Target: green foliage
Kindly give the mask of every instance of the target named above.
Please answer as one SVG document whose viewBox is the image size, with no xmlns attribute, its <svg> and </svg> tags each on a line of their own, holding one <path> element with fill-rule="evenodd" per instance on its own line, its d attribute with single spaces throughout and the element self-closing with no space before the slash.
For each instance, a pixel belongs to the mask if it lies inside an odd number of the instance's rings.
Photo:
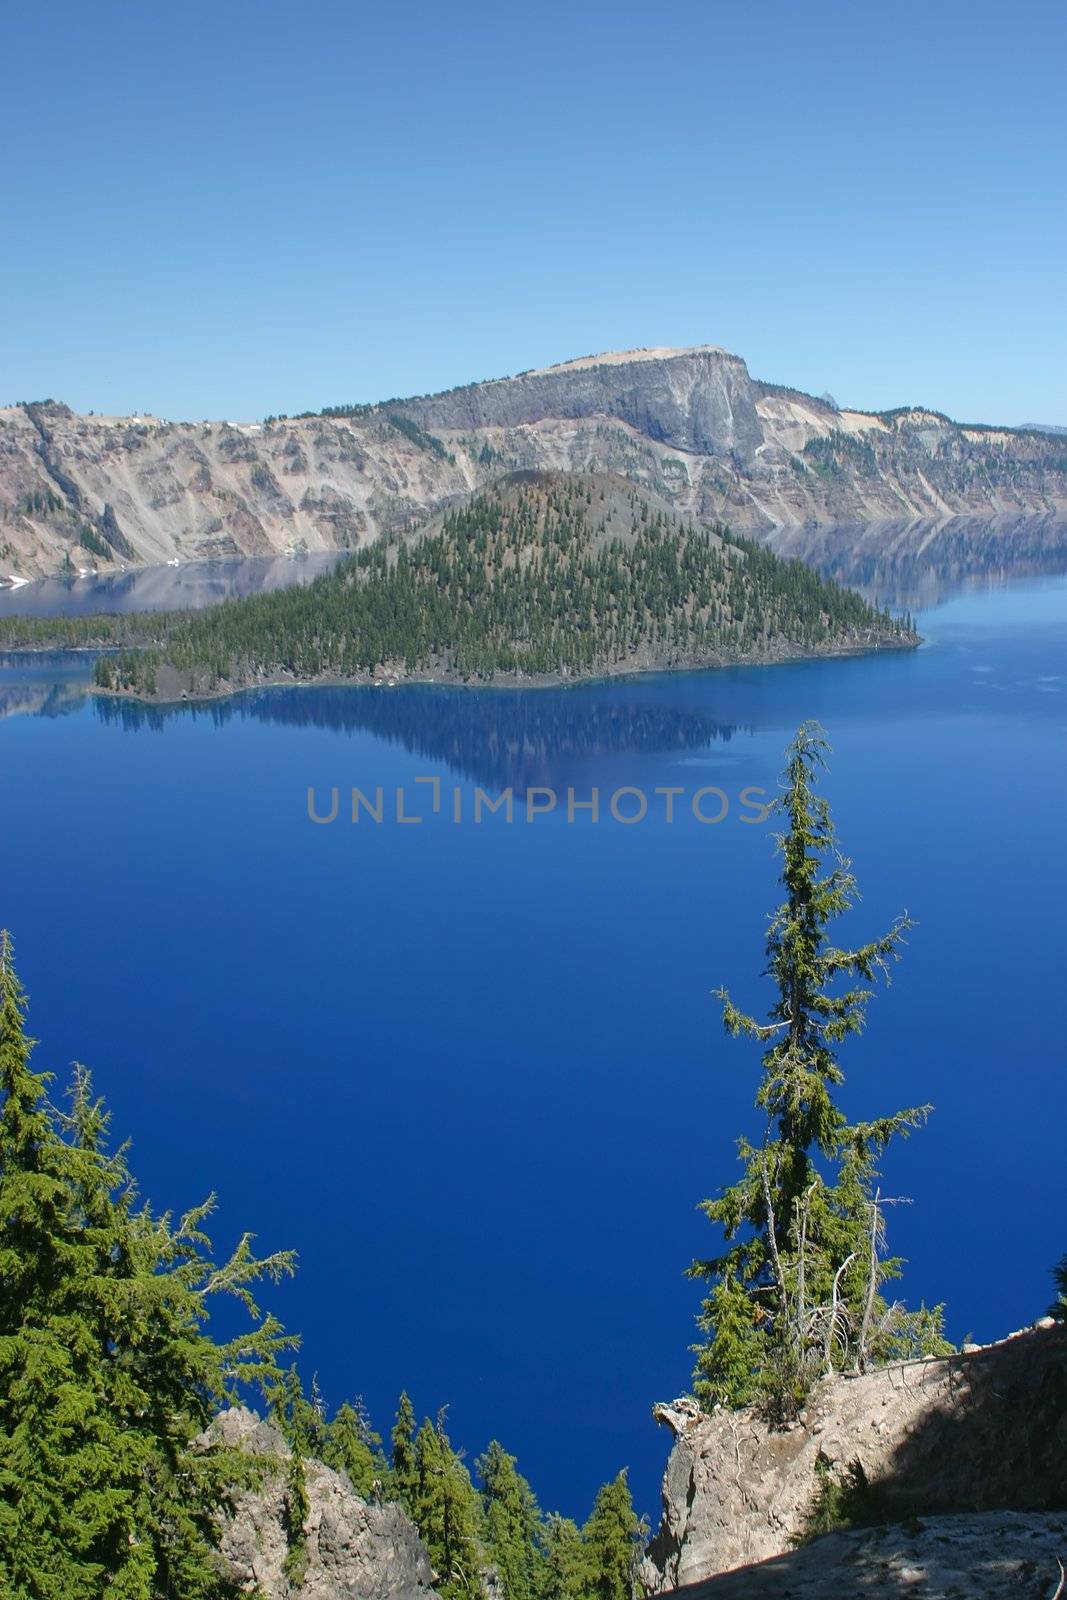
<svg viewBox="0 0 1067 1600">
<path fill-rule="evenodd" d="M 413 1519 L 429 1552 L 436 1591 L 447 1600 L 459 1600 L 483 1596 L 481 1526 L 481 1505 L 461 1456 L 453 1449 L 445 1431 L 443 1412 L 435 1424 L 426 1419 L 417 1433 L 413 1452 L 417 1480 L 410 1508 Z"/>
<path fill-rule="evenodd" d="M 698 1321 L 708 1340 L 699 1350 L 694 1387 L 705 1404 L 738 1405 L 762 1399 L 774 1415 L 791 1414 L 819 1374 L 912 1354 L 945 1353 L 941 1307 L 912 1313 L 886 1302 L 880 1290 L 900 1274 L 902 1262 L 884 1255 L 886 1199 L 878 1186 L 878 1162 L 891 1140 L 923 1124 L 931 1108 L 918 1106 L 867 1122 L 848 1123 L 834 1096 L 844 1077 L 837 1058 L 840 1044 L 862 1031 L 874 980 L 887 974 L 911 923 L 901 915 L 884 935 L 853 948 L 840 948 L 829 940 L 828 927 L 851 909 L 858 893 L 848 861 L 839 855 L 828 803 L 815 790 L 828 747 L 817 724 L 804 724 L 791 744 L 778 807 L 787 824 L 778 840 L 786 898 L 769 923 L 766 970 L 778 993 L 765 1024 L 737 1009 L 724 989 L 719 992 L 726 1031 L 763 1043 L 763 1070 L 755 1101 L 764 1121 L 760 1144 L 738 1141 L 743 1177 L 700 1207 L 722 1229 L 729 1247 L 719 1258 L 694 1263 L 689 1273 L 713 1283 Z"/>
<path fill-rule="evenodd" d="M 305 1458 L 302 1453 L 294 1449 L 286 1468 L 285 1521 L 287 1549 L 283 1564 L 285 1575 L 294 1588 L 298 1588 L 303 1582 L 307 1569 L 308 1557 L 306 1533 L 306 1524 L 310 1511 L 306 1482 Z"/>
<path fill-rule="evenodd" d="M 641 1552 L 642 1526 L 633 1508 L 624 1470 L 613 1481 L 601 1487 L 582 1533 L 585 1552 L 584 1600 L 633 1600 L 640 1591 L 636 1573 Z"/>
<path fill-rule="evenodd" d="M 579 1529 L 572 1520 L 557 1514 L 551 1514 L 545 1522 L 543 1534 L 545 1556 L 541 1600 L 584 1600 L 586 1566 L 585 1549 Z"/>
<path fill-rule="evenodd" d="M 1067 1255 L 1065 1255 L 1053 1269 L 1053 1277 L 1056 1290 L 1056 1298 L 1050 1306 L 1047 1314 L 1055 1318 L 1059 1321 L 1067 1321 Z"/>
<path fill-rule="evenodd" d="M 755 1376 L 767 1370 L 770 1356 L 766 1329 L 759 1324 L 767 1320 L 754 1307 L 748 1288 L 726 1264 L 710 1291 L 697 1324 L 710 1337 L 701 1351 L 695 1390 L 702 1399 L 734 1408 L 747 1404 L 753 1397 Z"/>
<path fill-rule="evenodd" d="M 877 1497 L 868 1480 L 861 1462 L 857 1459 L 850 1462 L 841 1478 L 834 1475 L 826 1458 L 820 1454 L 815 1463 L 815 1489 L 804 1516 L 802 1532 L 793 1542 L 798 1546 L 824 1534 L 852 1527 L 865 1526 L 883 1519 Z"/>
<path fill-rule="evenodd" d="M 877 477 L 878 465 L 875 451 L 869 440 L 834 430 L 829 435 L 814 437 L 806 443 L 802 453 L 805 459 L 821 477 L 831 480 L 851 471 L 863 477 Z"/>
<path fill-rule="evenodd" d="M 16 514 L 45 517 L 64 511 L 66 508 L 64 500 L 52 490 L 34 490 L 22 497 L 15 506 Z"/>
<path fill-rule="evenodd" d="M 110 560 L 112 556 L 112 552 L 107 542 L 95 528 L 90 523 L 83 523 L 79 530 L 79 544 L 99 559 Z"/>
<path fill-rule="evenodd" d="M 391 1472 L 393 1491 L 401 1503 L 410 1512 L 414 1505 L 418 1481 L 418 1473 L 415 1456 L 415 1414 L 407 1392 L 402 1392 L 399 1399 L 397 1415 L 391 1435 L 392 1468 Z"/>
<path fill-rule="evenodd" d="M 426 432 L 414 421 L 400 414 L 388 413 L 388 422 L 419 448 L 428 450 L 440 458 L 454 464 L 455 458 L 447 449 L 439 438 Z"/>
<path fill-rule="evenodd" d="M 489 1561 L 496 1570 L 507 1600 L 540 1600 L 546 1579 L 543 1533 L 539 1508 L 529 1484 L 517 1471 L 515 1458 L 508 1454 L 497 1441 L 492 1441 L 476 1465 L 482 1488 L 484 1546 Z"/>
<path fill-rule="evenodd" d="M 388 1472 L 379 1437 L 374 1431 L 361 1401 L 344 1402 L 323 1431 L 320 1458 L 327 1466 L 346 1474 L 358 1495 L 367 1500 L 386 1495 Z"/>
<path fill-rule="evenodd" d="M 117 650 L 98 669 L 99 685 L 148 695 L 163 662 L 177 671 L 193 694 L 277 677 L 363 679 L 382 669 L 487 680 L 497 675 L 570 677 L 655 666 L 694 666 L 912 640 L 901 624 L 798 562 L 784 562 L 755 543 L 681 521 L 615 484 L 612 504 L 593 497 L 597 479 L 560 475 L 506 482 L 445 516 L 438 530 L 408 542 L 378 541 L 313 583 L 232 601 L 202 612 L 65 619 L 12 618 L 0 620 L 0 644 L 98 645 Z"/>
</svg>

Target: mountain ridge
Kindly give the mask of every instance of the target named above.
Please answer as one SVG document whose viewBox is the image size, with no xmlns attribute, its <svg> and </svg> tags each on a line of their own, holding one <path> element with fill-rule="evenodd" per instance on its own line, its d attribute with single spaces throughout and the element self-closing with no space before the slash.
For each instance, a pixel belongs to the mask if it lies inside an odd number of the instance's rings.
<svg viewBox="0 0 1067 1600">
<path fill-rule="evenodd" d="M 30 577 L 131 564 L 362 547 L 380 533 L 402 533 L 516 469 L 618 473 L 661 496 L 683 514 L 724 523 L 772 544 L 797 527 L 978 516 L 994 519 L 1036 515 L 1067 518 L 1067 445 L 1061 435 L 980 424 L 961 424 L 922 406 L 870 414 L 751 376 L 743 359 L 716 345 L 606 352 L 438 393 L 252 422 L 174 422 L 143 415 L 126 418 L 80 415 L 54 400 L 0 408 L 0 576 Z"/>
</svg>

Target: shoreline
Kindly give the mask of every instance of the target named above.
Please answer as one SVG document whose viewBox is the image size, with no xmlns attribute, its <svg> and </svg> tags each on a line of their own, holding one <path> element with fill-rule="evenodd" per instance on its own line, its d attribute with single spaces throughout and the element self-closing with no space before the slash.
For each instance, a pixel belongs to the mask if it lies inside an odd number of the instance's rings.
<svg viewBox="0 0 1067 1600">
<path fill-rule="evenodd" d="M 538 690 L 587 687 L 599 683 L 676 674 L 708 673 L 743 667 L 767 668 L 811 661 L 850 659 L 890 651 L 915 651 L 926 642 L 920 634 L 899 639 L 852 643 L 819 650 L 783 650 L 774 654 L 744 655 L 688 662 L 625 664 L 579 675 L 498 673 L 483 679 L 470 679 L 443 668 L 436 671 L 397 671 L 342 677 L 326 674 L 310 678 L 271 676 L 240 683 L 227 683 L 212 690 L 169 692 L 148 696 L 129 690 L 90 685 L 90 692 L 99 698 L 158 708 L 186 705 L 208 705 L 265 689 L 357 688 L 361 689 L 433 686 L 478 690 L 487 689 Z M 101 654 L 102 650 L 82 646 L 78 653 Z M 33 652 L 12 650 L 9 655 Z"/>
</svg>

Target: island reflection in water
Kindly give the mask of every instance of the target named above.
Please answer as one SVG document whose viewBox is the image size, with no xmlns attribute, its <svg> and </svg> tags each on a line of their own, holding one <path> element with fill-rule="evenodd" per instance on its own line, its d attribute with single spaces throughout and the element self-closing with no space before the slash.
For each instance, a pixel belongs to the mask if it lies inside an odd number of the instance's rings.
<svg viewBox="0 0 1067 1600">
<path fill-rule="evenodd" d="M 923 671 L 910 672 L 894 653 L 893 670 L 855 660 L 851 676 L 825 671 L 827 663 L 810 663 L 770 677 L 757 669 L 650 679 L 624 679 L 559 689 L 469 688 L 450 685 L 406 685 L 395 688 L 340 687 L 266 688 L 208 704 L 160 707 L 94 697 L 92 715 L 131 732 L 160 730 L 174 718 L 206 719 L 219 727 L 235 720 L 368 735 L 487 788 L 562 786 L 608 768 L 624 777 L 629 761 L 644 756 L 692 756 L 763 724 L 774 706 L 784 723 L 823 713 L 828 694 L 839 717 L 843 715 L 831 689 L 855 686 L 845 698 L 870 716 L 879 708 L 921 716 L 930 697 Z M 929 608 L 970 590 L 998 588 L 1013 578 L 1067 572 L 1067 523 L 1031 516 L 994 522 L 982 519 L 783 530 L 774 540 L 781 553 L 803 559 L 893 605 Z M 54 719 L 82 709 L 92 689 L 93 658 L 89 653 L 24 653 L 0 655 L 0 717 L 34 714 Z M 266 567 L 282 582 L 300 562 L 225 563 L 231 593 L 262 586 Z M 954 691 L 960 707 L 971 702 L 989 679 L 962 678 Z M 175 603 L 188 603 L 188 594 L 171 589 Z M 925 626 L 936 633 L 935 611 Z"/>
<path fill-rule="evenodd" d="M 720 722 L 698 706 L 657 703 L 656 695 L 643 698 L 641 680 L 623 686 L 617 683 L 582 689 L 474 689 L 432 685 L 406 685 L 391 689 L 356 687 L 257 690 L 208 704 L 161 707 L 99 697 L 94 703 L 99 718 L 130 730 L 159 729 L 172 717 L 205 718 L 220 726 L 234 720 L 250 720 L 348 733 L 363 732 L 422 757 L 463 779 L 495 789 L 561 785 L 609 759 L 694 752 L 746 730 L 740 724 Z"/>
</svg>

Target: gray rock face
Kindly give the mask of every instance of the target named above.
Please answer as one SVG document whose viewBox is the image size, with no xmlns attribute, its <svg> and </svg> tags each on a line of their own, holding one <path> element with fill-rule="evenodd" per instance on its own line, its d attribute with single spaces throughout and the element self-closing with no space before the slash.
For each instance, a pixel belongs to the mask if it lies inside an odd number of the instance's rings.
<svg viewBox="0 0 1067 1600">
<path fill-rule="evenodd" d="M 753 1409 L 704 1415 L 692 1400 L 655 1408 L 654 1415 L 677 1435 L 663 1483 L 663 1519 L 650 1547 L 647 1576 L 655 1591 L 667 1591 L 784 1554 L 803 1531 L 817 1482 L 817 1463 L 841 1480 L 851 1463 L 859 1463 L 871 1488 L 871 1503 L 879 1520 L 993 1509 L 1041 1510 L 1067 1508 L 1067 1327 L 1047 1325 L 962 1356 L 902 1364 L 858 1377 L 834 1376 L 818 1385 L 800 1421 L 785 1430 L 773 1430 Z"/>
<path fill-rule="evenodd" d="M 925 1519 L 902 1526 L 879 1527 L 829 1535 L 786 1556 L 714 1578 L 678 1592 L 687 1600 L 810 1600 L 938 1600 L 1055 1600 L 1067 1561 L 1067 1515 L 1002 1512 Z"/>
<path fill-rule="evenodd" d="M 513 428 L 553 418 L 571 420 L 604 416 L 618 419 L 654 441 L 699 454 L 717 456 L 733 453 L 747 462 L 763 441 L 763 430 L 756 409 L 757 392 L 743 360 L 722 350 L 709 347 L 675 352 L 629 352 L 613 358 L 592 358 L 505 380 L 469 386 L 395 408 L 429 431 Z"/>
<path fill-rule="evenodd" d="M 545 370 L 339 414 L 242 423 L 80 416 L 53 402 L 0 408 L 0 578 L 173 560 L 354 547 L 383 532 L 405 532 L 461 497 L 517 469 L 618 473 L 663 497 L 678 511 L 766 537 L 831 524 L 844 528 L 979 516 L 999 527 L 1035 514 L 1067 521 L 1067 459 L 1062 436 L 965 426 L 919 408 L 872 416 L 752 379 L 742 359 L 713 347 L 632 351 L 591 357 Z"/>
<path fill-rule="evenodd" d="M 240 1586 L 265 1600 L 413 1600 L 434 1600 L 428 1555 L 408 1517 L 398 1505 L 369 1505 L 357 1496 L 344 1476 L 311 1460 L 304 1469 L 310 1510 L 305 1526 L 307 1565 L 304 1582 L 294 1590 L 283 1571 L 287 1553 L 285 1475 L 281 1469 L 269 1473 L 261 1489 L 240 1493 L 233 1517 L 225 1523 L 221 1548 Z M 276 1428 L 245 1408 L 224 1412 L 213 1428 L 227 1443 L 251 1452 L 287 1458 L 290 1451 Z"/>
</svg>

